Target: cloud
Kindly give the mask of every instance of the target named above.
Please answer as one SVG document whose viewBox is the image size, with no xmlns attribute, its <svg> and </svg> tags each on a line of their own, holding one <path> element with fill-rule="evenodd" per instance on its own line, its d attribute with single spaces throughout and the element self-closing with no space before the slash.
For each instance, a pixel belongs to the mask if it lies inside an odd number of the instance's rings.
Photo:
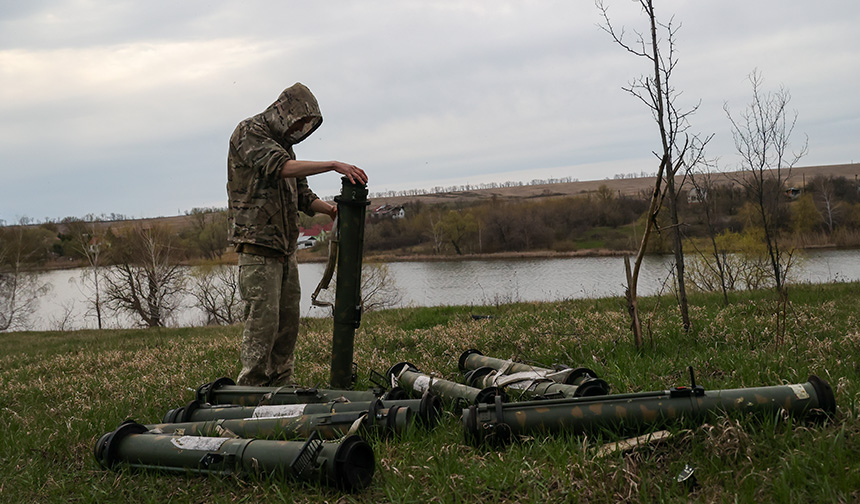
<svg viewBox="0 0 860 504">
<path fill-rule="evenodd" d="M 359 164 L 371 173 L 371 190 L 433 186 L 444 180 L 563 176 L 598 178 L 647 169 L 658 140 L 649 111 L 620 88 L 650 70 L 648 64 L 619 48 L 597 26 L 601 18 L 591 2 L 453 1 L 344 1 L 336 3 L 203 0 L 141 2 L 130 0 L 36 0 L 3 3 L 0 41 L 0 218 L 115 212 L 144 216 L 207 205 L 224 197 L 226 141 L 238 121 L 263 109 L 286 87 L 299 80 L 315 91 L 326 119 L 322 128 L 295 150 L 307 159 L 338 159 Z M 860 114 L 855 26 L 860 19 L 860 5 L 764 0 L 753 3 L 730 0 L 721 2 L 675 2 L 659 5 L 658 15 L 675 13 L 679 62 L 674 78 L 682 108 L 700 106 L 692 121 L 694 132 L 716 133 L 711 152 L 730 165 L 733 149 L 723 104 L 738 112 L 750 101 L 749 72 L 761 69 L 767 89 L 785 85 L 799 114 L 797 132 L 810 134 L 810 163 L 851 162 Z M 610 2 L 612 21 L 633 35 L 645 25 L 637 2 Z M 322 194 L 336 194 L 340 177 L 328 174 L 315 177 L 311 184 Z"/>
</svg>

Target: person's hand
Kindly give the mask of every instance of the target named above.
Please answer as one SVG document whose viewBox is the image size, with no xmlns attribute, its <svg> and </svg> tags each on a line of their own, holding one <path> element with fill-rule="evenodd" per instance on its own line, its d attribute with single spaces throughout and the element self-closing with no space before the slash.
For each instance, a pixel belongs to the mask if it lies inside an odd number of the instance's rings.
<svg viewBox="0 0 860 504">
<path fill-rule="evenodd" d="M 338 207 L 335 205 L 329 205 L 329 210 L 325 212 L 326 214 L 330 216 L 333 221 L 337 216 L 338 211 Z"/>
<path fill-rule="evenodd" d="M 333 161 L 333 169 L 337 172 L 347 177 L 351 183 L 366 185 L 368 180 L 366 173 L 362 169 L 350 164 L 337 161 Z"/>
</svg>

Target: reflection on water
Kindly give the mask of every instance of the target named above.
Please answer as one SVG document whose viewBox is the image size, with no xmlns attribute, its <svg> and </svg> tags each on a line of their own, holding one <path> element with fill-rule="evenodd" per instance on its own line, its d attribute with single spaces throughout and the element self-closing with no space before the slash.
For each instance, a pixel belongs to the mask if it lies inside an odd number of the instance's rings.
<svg viewBox="0 0 860 504">
<path fill-rule="evenodd" d="M 398 289 L 403 293 L 403 306 L 481 305 L 522 301 L 549 301 L 566 299 L 623 296 L 625 287 L 623 259 L 619 257 L 584 257 L 580 258 L 413 262 L 392 263 L 388 265 Z M 59 321 L 68 318 L 67 328 L 91 328 L 96 326 L 95 318 L 86 315 L 86 296 L 80 283 L 80 270 L 65 270 L 41 273 L 42 281 L 52 284 L 53 288 L 41 301 L 38 311 L 32 320 L 33 329 L 53 329 L 59 327 Z M 860 281 L 860 251 L 856 250 L 808 252 L 797 277 L 799 282 Z M 640 274 L 639 295 L 649 295 L 670 291 L 672 258 L 668 256 L 651 256 L 645 258 Z M 323 263 L 299 264 L 303 296 L 301 312 L 307 316 L 327 316 L 328 309 L 311 307 L 309 297 L 323 273 Z M 193 300 L 189 297 L 171 324 L 176 326 L 201 325 L 204 320 L 203 314 L 193 306 Z M 111 317 L 106 327 L 131 327 L 134 321 Z"/>
</svg>

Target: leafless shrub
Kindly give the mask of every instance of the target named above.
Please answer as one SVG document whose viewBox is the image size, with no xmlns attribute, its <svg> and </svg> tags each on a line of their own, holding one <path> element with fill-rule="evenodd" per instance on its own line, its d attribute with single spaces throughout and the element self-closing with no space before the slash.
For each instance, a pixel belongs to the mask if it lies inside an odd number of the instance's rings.
<svg viewBox="0 0 860 504">
<path fill-rule="evenodd" d="M 203 265 L 192 268 L 188 278 L 189 284 L 188 292 L 196 300 L 195 305 L 205 313 L 207 325 L 231 325 L 241 321 L 244 310 L 244 304 L 239 293 L 238 270 L 235 266 L 219 265 Z"/>
</svg>

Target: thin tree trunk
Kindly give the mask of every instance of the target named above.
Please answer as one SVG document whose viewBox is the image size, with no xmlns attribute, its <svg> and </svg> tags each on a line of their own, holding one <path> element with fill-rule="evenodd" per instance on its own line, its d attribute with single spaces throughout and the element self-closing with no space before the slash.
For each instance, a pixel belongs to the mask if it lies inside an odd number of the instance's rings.
<svg viewBox="0 0 860 504">
<path fill-rule="evenodd" d="M 679 307 L 681 313 L 683 328 L 685 332 L 689 331 L 691 324 L 689 316 L 688 303 L 685 282 L 685 267 L 683 251 L 682 231 L 680 225 L 677 206 L 677 194 L 675 189 L 674 178 L 673 174 L 674 170 L 670 168 L 668 171 L 667 184 L 667 192 L 669 196 L 669 210 L 673 233 L 673 248 L 675 260 L 675 267 L 677 274 L 678 297 Z"/>
</svg>

